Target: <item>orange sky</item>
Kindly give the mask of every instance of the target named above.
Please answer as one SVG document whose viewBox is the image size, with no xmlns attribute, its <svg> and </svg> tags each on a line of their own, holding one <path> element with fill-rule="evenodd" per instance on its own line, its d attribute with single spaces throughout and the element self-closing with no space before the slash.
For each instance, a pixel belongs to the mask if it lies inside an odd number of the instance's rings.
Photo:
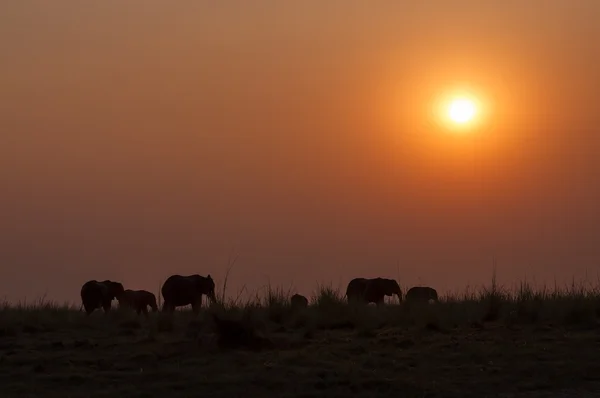
<svg viewBox="0 0 600 398">
<path fill-rule="evenodd" d="M 354 276 L 397 276 L 402 286 L 424 283 L 445 291 L 490 281 L 493 256 L 497 259 L 499 280 L 509 283 L 525 278 L 552 283 L 586 275 L 596 281 L 600 249 L 596 239 L 600 234 L 600 158 L 600 111 L 600 26 L 596 22 L 600 7 L 596 0 L 562 1 L 550 0 L 493 2 L 459 1 L 352 3 L 344 1 L 287 3 L 238 1 L 220 4 L 188 0 L 171 3 L 149 0 L 137 2 L 7 2 L 0 4 L 0 184 L 0 294 L 12 300 L 43 295 L 59 300 L 77 300 L 81 284 L 89 279 L 116 279 L 129 287 L 153 290 L 170 274 L 210 273 L 221 281 L 230 251 L 240 254 L 229 283 L 233 293 L 244 284 L 253 290 L 267 283 L 295 286 L 300 293 L 310 294 L 318 281 L 343 286 Z M 489 106 L 485 123 L 469 134 L 453 134 L 431 119 L 432 102 L 449 90 L 466 87 L 477 91 Z"/>
</svg>

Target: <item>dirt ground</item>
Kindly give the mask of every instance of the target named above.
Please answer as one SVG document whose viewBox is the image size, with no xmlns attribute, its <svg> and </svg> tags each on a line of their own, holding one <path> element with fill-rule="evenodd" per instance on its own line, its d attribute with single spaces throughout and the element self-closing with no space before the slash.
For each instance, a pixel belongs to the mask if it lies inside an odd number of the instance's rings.
<svg viewBox="0 0 600 398">
<path fill-rule="evenodd" d="M 274 396 L 283 397 L 354 396 L 377 397 L 512 397 L 535 398 L 600 396 L 600 327 L 588 326 L 564 327 L 550 324 L 512 325 L 491 322 L 440 328 L 433 323 L 422 326 L 385 326 L 362 329 L 343 324 L 326 327 L 295 327 L 272 323 L 258 332 L 267 344 L 235 348 L 221 346 L 210 318 L 175 315 L 178 319 L 165 320 L 161 314 L 153 314 L 149 319 L 133 317 L 112 317 L 97 313 L 88 318 L 80 313 L 61 314 L 62 321 L 49 323 L 30 317 L 26 320 L 12 321 L 5 316 L 0 325 L 0 396 L 5 397 L 246 397 Z"/>
</svg>

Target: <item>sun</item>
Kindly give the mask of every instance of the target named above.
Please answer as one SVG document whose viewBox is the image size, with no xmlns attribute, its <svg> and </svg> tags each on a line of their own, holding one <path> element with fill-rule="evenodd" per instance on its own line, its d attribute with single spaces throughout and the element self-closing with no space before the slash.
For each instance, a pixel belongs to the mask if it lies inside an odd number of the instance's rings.
<svg viewBox="0 0 600 398">
<path fill-rule="evenodd" d="M 456 123 L 462 125 L 468 123 L 473 120 L 476 115 L 477 111 L 476 105 L 474 101 L 467 98 L 455 98 L 450 101 L 447 111 L 449 119 Z"/>
<path fill-rule="evenodd" d="M 467 86 L 461 87 L 449 88 L 442 90 L 437 94 L 432 95 L 431 110 L 430 120 L 434 121 L 441 129 L 455 133 L 470 133 L 480 131 L 483 127 L 488 125 L 490 114 L 490 102 L 481 89 L 474 89 Z"/>
</svg>

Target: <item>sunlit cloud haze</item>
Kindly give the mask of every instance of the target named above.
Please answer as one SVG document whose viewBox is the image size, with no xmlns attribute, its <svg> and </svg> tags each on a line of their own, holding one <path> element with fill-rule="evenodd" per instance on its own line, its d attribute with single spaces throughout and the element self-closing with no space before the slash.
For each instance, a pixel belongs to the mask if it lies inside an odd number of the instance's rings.
<svg viewBox="0 0 600 398">
<path fill-rule="evenodd" d="M 0 3 L 0 217 L 0 295 L 14 300 L 44 295 L 59 300 L 77 300 L 81 284 L 90 279 L 120 279 L 127 287 L 154 290 L 169 274 L 209 273 L 221 282 L 231 254 L 239 255 L 228 284 L 233 294 L 245 285 L 250 291 L 268 283 L 289 286 L 308 296 L 319 282 L 342 286 L 355 276 L 397 278 L 403 286 L 424 283 L 444 291 L 489 282 L 495 258 L 499 280 L 509 284 L 525 278 L 551 284 L 587 276 L 595 283 L 600 259 L 600 157 L 600 70 L 600 3 L 592 0 L 574 2 L 551 0 L 495 2 L 466 1 L 330 2 L 154 1 L 17 1 Z M 440 97 L 467 89 L 485 103 L 485 115 L 472 130 L 458 134 L 435 118 L 434 104 Z"/>
</svg>

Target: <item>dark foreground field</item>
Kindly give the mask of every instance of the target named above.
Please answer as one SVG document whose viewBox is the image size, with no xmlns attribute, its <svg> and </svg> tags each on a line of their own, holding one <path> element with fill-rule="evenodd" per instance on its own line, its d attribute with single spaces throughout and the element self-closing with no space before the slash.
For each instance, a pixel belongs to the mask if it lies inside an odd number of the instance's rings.
<svg viewBox="0 0 600 398">
<path fill-rule="evenodd" d="M 344 305 L 334 295 L 318 297 L 308 309 L 294 313 L 281 302 L 272 298 L 266 303 L 238 308 L 213 307 L 196 317 L 184 311 L 171 315 L 153 314 L 147 319 L 119 310 L 106 316 L 98 312 L 87 318 L 77 310 L 46 305 L 29 308 L 6 307 L 0 311 L 0 397 L 7 397 L 287 397 L 348 396 L 383 397 L 571 397 L 600 396 L 600 301 L 595 294 L 518 294 L 513 297 L 489 293 L 423 306 L 389 305 L 383 308 Z M 211 314 L 240 322 L 218 329 Z M 239 324 L 244 326 L 235 336 L 235 330 Z"/>
</svg>

